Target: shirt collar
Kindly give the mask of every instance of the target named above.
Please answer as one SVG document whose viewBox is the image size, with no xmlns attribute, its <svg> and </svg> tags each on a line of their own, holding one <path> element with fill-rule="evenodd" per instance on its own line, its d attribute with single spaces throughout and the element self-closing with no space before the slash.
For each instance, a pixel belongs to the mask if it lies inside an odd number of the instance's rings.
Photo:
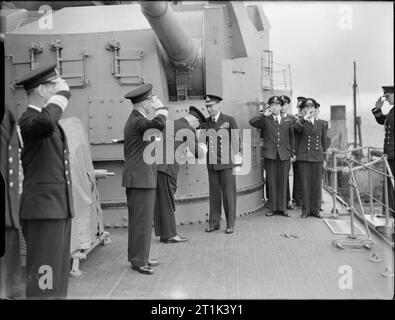
<svg viewBox="0 0 395 320">
<path fill-rule="evenodd" d="M 218 112 L 218 113 L 214 118 L 216 123 L 218 121 L 220 114 L 220 112 Z"/>
<path fill-rule="evenodd" d="M 41 112 L 41 109 L 33 105 L 30 104 L 27 106 L 39 112 Z"/>
<path fill-rule="evenodd" d="M 144 118 L 148 118 L 147 117 L 145 114 L 138 110 L 135 111 L 139 112 Z"/>
</svg>

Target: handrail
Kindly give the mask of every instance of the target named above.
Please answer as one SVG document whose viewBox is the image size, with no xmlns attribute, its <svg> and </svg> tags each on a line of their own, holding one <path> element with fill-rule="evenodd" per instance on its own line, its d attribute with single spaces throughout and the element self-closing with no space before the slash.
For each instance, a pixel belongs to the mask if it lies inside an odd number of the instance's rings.
<svg viewBox="0 0 395 320">
<path fill-rule="evenodd" d="M 388 187 L 387 177 L 390 181 L 392 188 L 394 188 L 395 182 L 394 176 L 389 165 L 386 154 L 382 154 L 379 158 L 374 156 L 372 150 L 381 150 L 383 149 L 367 146 L 344 150 L 340 150 L 334 149 L 328 150 L 325 154 L 330 156 L 332 161 L 328 161 L 324 169 L 332 175 L 332 186 L 328 188 L 333 197 L 332 218 L 338 218 L 337 210 L 336 208 L 338 195 L 338 168 L 337 159 L 340 158 L 348 164 L 341 170 L 343 175 L 348 175 L 349 179 L 350 197 L 348 207 L 349 205 L 348 212 L 354 211 L 353 204 L 355 191 L 363 213 L 363 220 L 366 225 L 365 212 L 360 196 L 362 194 L 368 196 L 370 201 L 370 213 L 373 217 L 374 212 L 373 201 L 383 205 L 385 218 L 385 230 L 392 230 L 393 227 L 390 222 L 389 213 L 395 211 L 389 207 L 388 191 Z M 374 197 L 373 193 L 372 178 L 372 173 L 380 175 L 384 181 L 383 186 L 383 201 Z M 356 178 L 354 174 L 359 170 L 368 170 L 369 178 L 369 191 L 367 192 L 358 188 Z M 353 152 L 368 149 L 368 163 L 363 163 L 356 159 L 352 154 Z M 382 170 L 372 167 L 380 163 L 384 164 Z"/>
</svg>

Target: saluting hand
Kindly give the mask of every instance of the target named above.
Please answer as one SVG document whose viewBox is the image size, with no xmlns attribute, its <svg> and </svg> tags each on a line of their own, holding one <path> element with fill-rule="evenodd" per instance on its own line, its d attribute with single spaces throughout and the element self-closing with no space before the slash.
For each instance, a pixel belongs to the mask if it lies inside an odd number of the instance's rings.
<svg viewBox="0 0 395 320">
<path fill-rule="evenodd" d="M 383 100 L 381 96 L 376 102 L 375 104 L 375 108 L 379 110 L 381 109 L 384 101 Z"/>
<path fill-rule="evenodd" d="M 304 117 L 305 120 L 309 120 L 312 119 L 313 115 L 314 117 L 314 112 L 313 110 L 309 110 L 305 116 Z"/>
<path fill-rule="evenodd" d="M 60 78 L 58 78 L 52 81 L 55 83 L 55 88 L 56 92 L 63 91 L 70 91 L 70 89 L 67 83 L 64 79 Z"/>
<path fill-rule="evenodd" d="M 264 113 L 265 116 L 270 116 L 272 114 L 272 110 L 273 109 L 270 108 L 266 109 L 266 111 Z"/>
</svg>

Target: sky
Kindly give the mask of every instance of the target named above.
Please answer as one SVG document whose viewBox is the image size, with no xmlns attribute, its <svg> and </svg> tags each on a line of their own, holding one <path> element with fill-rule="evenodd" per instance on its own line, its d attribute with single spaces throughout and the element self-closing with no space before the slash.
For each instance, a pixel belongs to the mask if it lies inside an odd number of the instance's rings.
<svg viewBox="0 0 395 320">
<path fill-rule="evenodd" d="M 270 34 L 270 46 L 273 53 L 274 62 L 291 65 L 293 96 L 293 101 L 300 95 L 315 98 L 321 105 L 321 117 L 330 121 L 330 105 L 346 105 L 347 120 L 351 124 L 348 135 L 352 138 L 353 96 L 352 86 L 353 82 L 353 61 L 356 61 L 356 72 L 359 95 L 357 101 L 358 113 L 362 118 L 362 132 L 366 142 L 375 144 L 379 138 L 382 143 L 382 138 L 373 137 L 367 133 L 373 128 L 382 135 L 381 129 L 375 122 L 370 110 L 377 99 L 382 93 L 381 85 L 390 85 L 394 83 L 393 64 L 394 57 L 393 44 L 393 3 L 376 1 L 369 2 L 363 1 L 359 2 L 333 1 L 318 2 L 292 1 L 266 1 L 260 3 L 271 25 Z M 383 111 L 388 112 L 390 108 L 387 104 L 383 106 Z"/>
</svg>

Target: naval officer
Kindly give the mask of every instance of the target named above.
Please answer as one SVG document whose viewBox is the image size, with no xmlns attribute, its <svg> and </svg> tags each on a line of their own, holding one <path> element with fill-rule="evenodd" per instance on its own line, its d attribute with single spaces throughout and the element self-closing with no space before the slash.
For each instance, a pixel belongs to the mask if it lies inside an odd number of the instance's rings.
<svg viewBox="0 0 395 320">
<path fill-rule="evenodd" d="M 250 125 L 261 130 L 264 138 L 265 143 L 263 153 L 269 188 L 269 203 L 270 211 L 265 215 L 270 216 L 274 214 L 280 214 L 290 218 L 290 215 L 286 210 L 286 194 L 287 182 L 290 166 L 290 160 L 293 155 L 294 141 L 294 137 L 292 121 L 288 118 L 281 117 L 281 108 L 284 102 L 277 96 L 273 96 L 267 101 L 270 107 L 264 113 L 260 113 L 249 121 Z"/>
<path fill-rule="evenodd" d="M 175 216 L 175 200 L 174 195 L 177 188 L 177 179 L 180 165 L 179 161 L 183 162 L 182 158 L 185 153 L 186 147 L 197 158 L 202 158 L 207 150 L 206 144 L 199 144 L 196 135 L 196 129 L 201 128 L 206 119 L 201 111 L 194 106 L 190 106 L 188 114 L 181 118 L 174 120 L 171 125 L 167 121 L 165 130 L 163 144 L 163 163 L 158 164 L 157 183 L 157 190 L 154 221 L 155 235 L 160 237 L 160 241 L 166 243 L 175 243 L 188 241 L 188 239 L 177 234 Z M 168 151 L 173 153 L 173 157 L 167 157 Z M 166 132 L 171 129 L 174 132 Z M 191 135 L 184 135 L 189 132 Z M 185 148 L 180 147 L 184 144 Z M 173 140 L 171 144 L 169 139 Z"/>
<path fill-rule="evenodd" d="M 295 116 L 291 114 L 289 114 L 289 106 L 291 102 L 291 100 L 288 96 L 284 95 L 283 95 L 279 98 L 283 101 L 283 105 L 281 110 L 281 114 L 284 119 L 285 119 L 289 118 L 291 121 L 293 126 L 295 124 L 298 118 Z M 294 210 L 291 199 L 290 190 L 289 175 L 288 178 L 287 182 L 286 199 L 286 209 L 290 210 Z M 291 159 L 291 163 L 293 168 L 293 172 L 295 172 L 295 169 L 294 165 L 295 161 L 294 162 L 295 158 L 294 156 Z M 297 144 L 297 140 L 295 135 L 294 139 L 294 143 L 296 147 Z M 295 173 L 294 173 L 293 178 L 294 176 L 293 186 L 295 183 Z M 295 147 L 294 148 L 293 153 L 294 154 L 295 154 Z"/>
<path fill-rule="evenodd" d="M 149 259 L 149 255 L 152 229 L 152 223 L 154 216 L 154 210 L 156 198 L 157 178 L 157 164 L 148 160 L 144 156 L 144 151 L 152 143 L 144 139 L 144 135 L 148 129 L 164 130 L 168 113 L 167 107 L 164 107 L 160 100 L 152 93 L 152 84 L 144 84 L 126 94 L 125 98 L 130 99 L 133 104 L 133 109 L 124 127 L 124 156 L 125 160 L 122 181 L 122 186 L 126 188 L 126 193 L 128 208 L 128 259 L 133 269 L 140 273 L 150 275 L 154 273 L 151 267 L 158 265 L 160 263 L 155 259 Z"/>
<path fill-rule="evenodd" d="M 48 65 L 33 70 L 19 80 L 16 84 L 24 87 L 28 100 L 27 110 L 23 113 L 19 121 L 23 145 L 21 156 L 24 177 L 23 184 L 23 191 L 20 203 L 20 218 L 27 247 L 26 270 L 26 298 L 56 299 L 66 298 L 67 294 L 70 265 L 70 241 L 71 219 L 74 215 L 73 208 L 69 155 L 66 136 L 58 122 L 66 108 L 71 95 L 68 84 L 59 77 L 55 65 Z"/>
<path fill-rule="evenodd" d="M 294 181 L 292 194 L 293 202 L 294 202 L 296 206 L 301 207 L 302 205 L 302 189 L 301 176 L 299 168 L 299 163 L 297 159 L 295 159 L 294 163 L 293 161 Z M 302 116 L 302 112 L 300 108 L 300 106 L 302 102 L 306 98 L 302 96 L 298 96 L 297 98 L 297 102 L 296 107 L 298 112 L 294 115 L 297 119 Z M 298 139 L 298 135 L 295 134 L 295 150 L 297 149 Z"/>
<path fill-rule="evenodd" d="M 383 96 L 379 98 L 376 102 L 375 106 L 372 110 L 372 112 L 375 117 L 377 123 L 384 126 L 385 130 L 384 147 L 384 154 L 386 154 L 389 165 L 393 176 L 395 175 L 395 163 L 394 126 L 395 128 L 394 119 L 394 86 L 383 86 Z M 388 177 L 388 197 L 390 210 L 392 215 L 394 215 L 395 206 L 394 199 L 394 193 L 393 182 Z M 384 101 L 387 101 L 391 107 L 390 111 L 385 116 L 382 112 L 382 108 Z"/>
<path fill-rule="evenodd" d="M 303 199 L 302 206 L 302 219 L 311 215 L 322 219 L 322 215 L 319 211 L 319 206 L 322 183 L 324 153 L 327 148 L 327 124 L 322 120 L 315 117 L 318 106 L 315 100 L 311 98 L 306 98 L 300 105 L 304 116 L 299 118 L 295 125 L 295 131 L 298 136 L 298 145 L 296 151 L 296 158 L 299 162 L 302 184 L 302 195 Z"/>
<path fill-rule="evenodd" d="M 4 256 L 0 257 L 0 299 L 9 299 L 20 298 L 24 296 L 21 286 L 22 273 L 20 255 L 20 246 L 19 231 L 20 227 L 19 210 L 19 194 L 18 189 L 19 181 L 18 177 L 19 169 L 19 149 L 17 129 L 17 122 L 12 110 L 9 109 L 8 105 L 5 105 L 4 116 L 1 125 L 1 153 L 0 151 L 1 161 L 0 170 L 5 182 L 4 204 L 5 214 L 5 251 Z"/>
<path fill-rule="evenodd" d="M 208 94 L 205 99 L 205 103 L 209 116 L 204 126 L 206 133 L 206 142 L 208 147 L 207 158 L 207 164 L 209 183 L 209 226 L 205 232 L 212 232 L 218 230 L 220 226 L 222 199 L 224 208 L 227 226 L 225 233 L 231 235 L 234 231 L 236 216 L 236 179 L 233 173 L 233 169 L 238 163 L 237 159 L 241 151 L 241 146 L 239 138 L 237 124 L 234 118 L 220 111 L 222 98 L 216 95 Z M 223 137 L 222 133 L 227 133 Z"/>
</svg>

